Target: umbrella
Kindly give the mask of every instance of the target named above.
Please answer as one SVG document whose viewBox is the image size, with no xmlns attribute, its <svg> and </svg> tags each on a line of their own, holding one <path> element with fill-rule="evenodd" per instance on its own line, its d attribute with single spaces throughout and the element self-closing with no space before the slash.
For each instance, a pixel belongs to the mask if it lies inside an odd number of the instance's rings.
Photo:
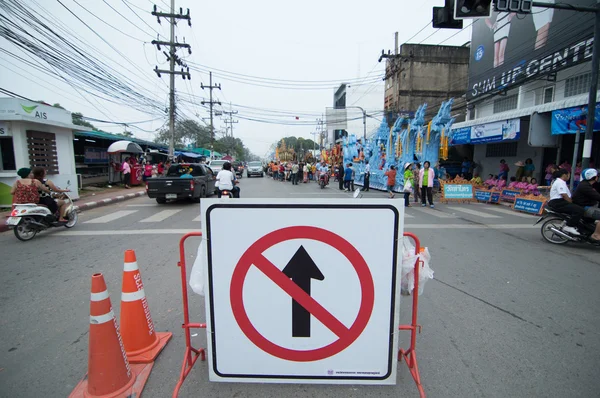
<svg viewBox="0 0 600 398">
<path fill-rule="evenodd" d="M 109 147 L 107 151 L 109 153 L 119 153 L 123 152 L 130 153 L 143 153 L 142 148 L 137 144 L 133 142 L 125 140 L 121 140 L 113 143 Z"/>
</svg>

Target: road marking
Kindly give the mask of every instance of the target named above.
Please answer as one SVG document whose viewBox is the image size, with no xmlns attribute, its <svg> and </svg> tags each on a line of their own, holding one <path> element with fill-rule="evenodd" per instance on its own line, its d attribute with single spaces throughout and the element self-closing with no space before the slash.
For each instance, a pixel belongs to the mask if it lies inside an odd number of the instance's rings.
<svg viewBox="0 0 600 398">
<path fill-rule="evenodd" d="M 473 215 L 483 218 L 501 218 L 501 216 L 493 215 L 474 210 L 466 208 L 450 206 L 446 208 L 448 209 Z"/>
<path fill-rule="evenodd" d="M 177 209 L 175 210 L 164 210 L 157 213 L 153 215 L 152 216 L 142 220 L 139 222 L 145 223 L 156 222 L 160 222 L 176 214 L 182 210 L 183 209 Z"/>
<path fill-rule="evenodd" d="M 85 231 L 71 230 L 44 235 L 50 237 L 65 237 L 88 236 L 103 236 L 126 235 L 166 235 L 171 234 L 182 235 L 193 232 L 199 232 L 199 229 L 149 229 L 145 230 L 97 230 Z M 419 229 L 445 230 L 450 229 L 480 230 L 484 229 L 517 230 L 537 229 L 540 227 L 528 224 L 495 224 L 490 225 L 472 224 L 443 224 L 405 224 L 404 227 L 407 231 Z"/>
<path fill-rule="evenodd" d="M 405 218 L 414 218 L 416 217 L 405 212 Z"/>
<path fill-rule="evenodd" d="M 452 215 L 442 212 L 438 210 L 432 209 L 429 210 L 426 208 L 417 207 L 417 205 L 413 206 L 412 205 L 412 209 L 419 212 L 433 216 L 439 218 L 457 218 L 453 215 Z"/>
<path fill-rule="evenodd" d="M 126 206 L 129 207 L 156 207 L 159 205 L 155 204 L 130 204 Z"/>
<path fill-rule="evenodd" d="M 191 221 L 195 222 L 201 222 L 202 220 L 202 215 L 200 215 L 198 216 Z"/>
<path fill-rule="evenodd" d="M 532 215 L 524 214 L 517 211 L 505 209 L 506 208 L 496 208 L 495 206 L 491 205 L 486 209 L 496 212 L 513 216 L 524 218 L 532 219 L 534 216 Z"/>
<path fill-rule="evenodd" d="M 122 211 L 117 211 L 113 213 L 103 216 L 84 222 L 85 223 L 98 224 L 107 223 L 132 214 L 137 212 L 139 210 L 120 210 Z"/>
</svg>

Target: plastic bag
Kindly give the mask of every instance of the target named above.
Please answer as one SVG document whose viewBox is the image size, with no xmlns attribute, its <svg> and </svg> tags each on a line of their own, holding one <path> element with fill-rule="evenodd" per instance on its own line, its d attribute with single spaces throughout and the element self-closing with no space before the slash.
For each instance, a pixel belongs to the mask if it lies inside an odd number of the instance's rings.
<svg viewBox="0 0 600 398">
<path fill-rule="evenodd" d="M 193 291 L 197 294 L 204 296 L 205 294 L 204 290 L 205 284 L 205 272 L 206 268 L 205 263 L 205 259 L 203 255 L 204 251 L 205 240 L 203 238 L 198 249 L 197 255 L 191 270 L 189 284 Z"/>
<path fill-rule="evenodd" d="M 406 295 L 410 295 L 414 289 L 414 269 L 417 258 L 415 254 L 415 248 L 410 238 L 403 238 L 403 252 L 401 272 L 401 294 Z M 419 289 L 418 294 L 422 295 L 425 283 L 434 277 L 434 272 L 429 266 L 431 258 L 428 248 L 421 248 L 418 258 L 422 261 L 421 267 L 419 270 Z"/>
</svg>

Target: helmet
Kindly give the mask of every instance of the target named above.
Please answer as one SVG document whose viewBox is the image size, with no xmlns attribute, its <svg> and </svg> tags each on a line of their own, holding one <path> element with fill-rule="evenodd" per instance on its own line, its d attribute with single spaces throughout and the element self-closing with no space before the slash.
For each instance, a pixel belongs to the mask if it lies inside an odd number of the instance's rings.
<svg viewBox="0 0 600 398">
<path fill-rule="evenodd" d="M 582 173 L 582 176 L 584 180 L 590 180 L 598 176 L 598 172 L 596 169 L 588 168 L 589 169 L 585 169 Z"/>
</svg>

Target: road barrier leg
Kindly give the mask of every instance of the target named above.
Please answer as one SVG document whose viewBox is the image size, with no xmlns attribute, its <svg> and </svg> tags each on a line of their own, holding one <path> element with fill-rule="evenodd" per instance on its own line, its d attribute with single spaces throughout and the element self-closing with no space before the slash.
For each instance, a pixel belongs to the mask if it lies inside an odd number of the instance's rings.
<svg viewBox="0 0 600 398">
<path fill-rule="evenodd" d="M 190 323 L 189 316 L 189 309 L 187 283 L 187 278 L 185 248 L 185 241 L 191 236 L 199 237 L 203 236 L 201 232 L 193 232 L 184 235 L 180 241 L 179 246 L 180 258 L 178 264 L 180 269 L 182 288 L 183 315 L 184 319 L 182 326 L 184 331 L 186 347 L 180 375 L 178 382 L 175 387 L 172 397 L 177 397 L 182 386 L 186 378 L 191 371 L 199 357 L 204 362 L 206 359 L 205 348 L 196 348 L 192 347 L 190 329 L 206 329 L 206 323 Z"/>
</svg>

